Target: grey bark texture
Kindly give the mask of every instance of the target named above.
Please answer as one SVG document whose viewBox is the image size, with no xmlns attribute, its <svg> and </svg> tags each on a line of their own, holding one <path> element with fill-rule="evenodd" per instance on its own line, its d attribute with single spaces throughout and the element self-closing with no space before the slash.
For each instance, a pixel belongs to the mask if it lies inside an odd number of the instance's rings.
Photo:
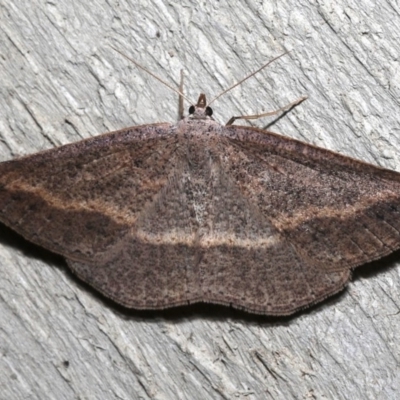
<svg viewBox="0 0 400 400">
<path fill-rule="evenodd" d="M 0 161 L 5 160 L 133 125 L 174 120 L 178 117 L 177 96 L 107 46 L 111 44 L 177 87 L 181 67 L 186 71 L 186 95 L 195 100 L 201 91 L 212 97 L 267 61 L 289 49 L 290 53 L 213 104 L 215 119 L 225 123 L 232 115 L 253 114 L 275 109 L 307 94 L 309 99 L 275 124 L 271 130 L 400 172 L 400 134 L 399 121 L 400 77 L 399 4 L 397 0 L 370 1 L 340 0 L 334 2 L 304 1 L 223 1 L 218 2 L 103 0 L 57 2 L 1 0 L 0 5 Z M 228 308 L 203 305 L 162 312 L 142 313 L 126 311 L 105 300 L 70 274 L 63 260 L 37 248 L 1 226 L 0 235 L 0 399 L 396 399 L 400 391 L 400 254 L 358 269 L 347 291 L 291 318 L 265 318 L 236 312 Z M 254 122 L 255 126 L 264 127 L 270 120 Z"/>
</svg>

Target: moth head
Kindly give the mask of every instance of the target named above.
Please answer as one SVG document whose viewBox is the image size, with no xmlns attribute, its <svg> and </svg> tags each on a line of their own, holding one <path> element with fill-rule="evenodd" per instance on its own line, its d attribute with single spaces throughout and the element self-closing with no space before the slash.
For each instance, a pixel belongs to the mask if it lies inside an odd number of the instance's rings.
<svg viewBox="0 0 400 400">
<path fill-rule="evenodd" d="M 206 97 L 203 93 L 199 96 L 197 104 L 195 105 L 190 106 L 189 110 L 189 114 L 192 119 L 207 119 L 212 116 L 213 112 L 212 108 L 208 106 L 207 105 Z"/>
</svg>

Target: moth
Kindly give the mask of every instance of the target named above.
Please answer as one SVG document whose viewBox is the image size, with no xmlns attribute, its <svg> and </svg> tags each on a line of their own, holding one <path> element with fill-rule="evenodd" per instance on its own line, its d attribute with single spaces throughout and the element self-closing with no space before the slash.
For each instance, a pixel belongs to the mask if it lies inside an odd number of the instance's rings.
<svg viewBox="0 0 400 400">
<path fill-rule="evenodd" d="M 176 123 L 160 123 L 131 127 L 17 159 L 0 163 L 0 220 L 28 240 L 64 257 L 74 273 L 105 296 L 126 307 L 137 309 L 159 309 L 200 302 L 218 303 L 265 315 L 287 315 L 324 299 L 343 289 L 350 279 L 353 268 L 387 255 L 400 247 L 400 174 L 261 129 L 229 124 L 224 126 L 214 120 L 205 95 L 201 94 L 196 104 L 190 107 L 188 116 Z"/>
</svg>

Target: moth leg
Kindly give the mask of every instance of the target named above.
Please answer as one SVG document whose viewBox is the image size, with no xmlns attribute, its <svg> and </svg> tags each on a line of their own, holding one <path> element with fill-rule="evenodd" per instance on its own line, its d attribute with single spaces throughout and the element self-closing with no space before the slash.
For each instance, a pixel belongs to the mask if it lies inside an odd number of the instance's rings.
<svg viewBox="0 0 400 400">
<path fill-rule="evenodd" d="M 308 96 L 304 96 L 290 103 L 285 106 L 273 111 L 261 114 L 254 115 L 240 116 L 233 116 L 226 124 L 226 126 L 232 125 L 236 120 L 241 119 L 249 120 L 258 119 L 264 117 L 275 115 L 283 111 L 288 110 L 298 105 L 302 102 L 308 98 Z"/>
</svg>

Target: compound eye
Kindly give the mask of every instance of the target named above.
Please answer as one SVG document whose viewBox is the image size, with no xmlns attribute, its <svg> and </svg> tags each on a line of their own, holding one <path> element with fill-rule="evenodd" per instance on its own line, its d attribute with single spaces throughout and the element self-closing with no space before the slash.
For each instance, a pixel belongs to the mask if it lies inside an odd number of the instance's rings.
<svg viewBox="0 0 400 400">
<path fill-rule="evenodd" d="M 212 116 L 213 112 L 212 108 L 207 106 L 205 112 L 206 115 L 208 116 Z"/>
<path fill-rule="evenodd" d="M 194 107 L 193 105 L 189 107 L 189 114 L 193 114 L 195 111 L 195 105 Z"/>
</svg>

